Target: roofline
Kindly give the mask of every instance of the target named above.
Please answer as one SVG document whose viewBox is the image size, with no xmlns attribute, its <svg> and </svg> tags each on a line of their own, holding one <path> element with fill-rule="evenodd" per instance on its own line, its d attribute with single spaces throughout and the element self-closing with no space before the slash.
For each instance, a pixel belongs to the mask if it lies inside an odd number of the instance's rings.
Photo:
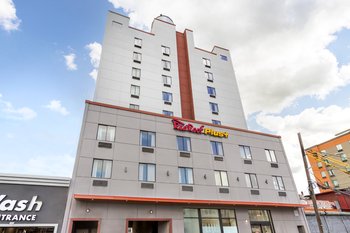
<svg viewBox="0 0 350 233">
<path fill-rule="evenodd" d="M 340 135 L 328 140 L 318 144 L 312 146 L 305 149 L 305 150 L 309 150 L 314 148 L 315 147 L 321 146 L 321 145 L 332 141 L 336 139 L 340 138 L 349 134 L 350 134 L 350 130 L 348 133 L 345 133 Z"/>
<path fill-rule="evenodd" d="M 12 174 L 10 174 L 0 173 L 0 184 L 17 184 L 28 185 L 49 186 L 69 187 L 71 178 L 67 177 L 42 176 L 32 175 Z"/>
<path fill-rule="evenodd" d="M 116 14 L 123 17 L 130 19 L 131 18 L 127 16 L 111 10 L 108 11 L 111 13 Z"/>
<path fill-rule="evenodd" d="M 218 125 L 207 122 L 199 121 L 178 117 L 174 117 L 166 116 L 162 114 L 150 112 L 142 110 L 132 109 L 124 107 L 108 104 L 93 101 L 87 100 L 86 99 L 85 103 L 97 106 L 105 107 L 109 108 L 122 110 L 132 112 L 155 116 L 164 118 L 173 119 L 178 119 L 184 121 L 191 122 L 193 123 L 206 125 L 219 128 L 233 130 L 243 132 L 256 134 L 271 137 L 277 138 L 281 138 L 281 136 L 277 135 L 270 134 L 244 129 L 227 126 L 222 125 Z"/>
<path fill-rule="evenodd" d="M 268 202 L 260 202 L 244 201 L 222 200 L 210 200 L 188 199 L 167 198 L 163 198 L 155 197 L 156 198 L 148 197 L 144 197 L 122 196 L 110 196 L 100 195 L 78 194 L 74 194 L 74 198 L 78 200 L 95 201 L 111 201 L 128 202 L 128 203 L 132 202 L 139 203 L 148 203 L 179 204 L 192 204 L 209 205 L 240 206 L 260 206 L 283 207 L 306 207 L 306 204 L 296 203 L 290 203 Z"/>
<path fill-rule="evenodd" d="M 230 50 L 219 46 L 217 46 L 215 45 L 212 50 L 212 51 L 216 48 L 217 48 L 228 51 Z"/>
<path fill-rule="evenodd" d="M 150 35 L 154 36 L 156 34 L 149 32 L 145 31 L 131 26 L 127 26 L 131 29 L 136 30 Z"/>
<path fill-rule="evenodd" d="M 160 21 L 164 23 L 166 23 L 173 26 L 177 26 L 176 25 L 162 20 L 155 18 L 153 19 L 156 20 Z M 159 16 L 158 15 L 158 17 L 159 17 Z"/>
<path fill-rule="evenodd" d="M 205 52 L 215 55 L 218 55 L 216 53 L 203 49 L 196 47 L 195 48 L 195 49 Z"/>
<path fill-rule="evenodd" d="M 215 50 L 213 49 L 218 48 L 224 50 L 229 51 L 228 49 L 218 46 L 214 45 L 214 46 L 211 51 L 210 51 L 203 49 L 195 47 L 196 49 L 209 53 L 210 53 L 214 55 L 218 55 L 212 51 Z M 154 35 L 153 33 L 142 30 L 128 25 L 129 28 L 137 30 L 141 32 L 148 33 L 146 34 Z M 120 16 L 124 17 L 130 20 L 130 17 L 116 12 L 111 10 L 108 11 L 111 13 L 116 14 Z M 154 18 L 154 20 L 158 20 L 159 21 L 176 27 L 176 25 L 162 20 L 160 19 Z M 193 30 L 189 29 L 186 28 L 183 33 L 185 33 L 185 31 L 188 31 L 193 32 Z M 153 26 L 153 21 L 152 24 L 151 26 Z M 159 17 L 158 15 L 157 17 Z M 167 15 L 166 17 L 168 17 Z"/>
</svg>

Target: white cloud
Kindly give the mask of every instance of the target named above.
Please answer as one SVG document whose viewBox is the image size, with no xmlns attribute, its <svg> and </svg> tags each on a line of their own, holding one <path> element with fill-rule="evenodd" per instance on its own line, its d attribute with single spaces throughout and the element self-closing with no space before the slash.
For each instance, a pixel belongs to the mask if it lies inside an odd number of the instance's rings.
<svg viewBox="0 0 350 233">
<path fill-rule="evenodd" d="M 291 1 L 287 0 L 276 1 L 268 0 L 259 2 L 252 0 L 230 1 L 218 0 L 214 5 L 212 1 L 163 0 L 161 5 L 157 0 L 108 0 L 117 8 L 123 8 L 129 15 L 131 24 L 139 28 L 149 27 L 154 17 L 162 13 L 171 17 L 177 26 L 177 30 L 181 31 L 187 27 L 194 30 L 196 45 L 210 51 L 213 45 L 218 45 L 230 49 L 246 113 L 252 113 L 261 111 L 270 112 L 278 112 L 294 103 L 297 98 L 303 96 L 310 96 L 322 99 L 331 92 L 350 83 L 350 75 L 349 66 L 339 67 L 335 56 L 326 47 L 336 39 L 335 33 L 345 28 L 350 28 L 350 1 L 346 0 L 312 0 L 308 1 L 300 0 Z"/>
<path fill-rule="evenodd" d="M 0 27 L 7 31 L 16 30 L 18 29 L 21 22 L 21 20 L 17 18 L 15 5 L 14 4 L 12 0 L 0 0 Z"/>
<path fill-rule="evenodd" d="M 61 101 L 57 100 L 51 100 L 49 104 L 45 106 L 47 108 L 51 110 L 52 111 L 57 112 L 64 116 L 70 115 L 69 114 L 69 113 L 66 108 L 61 105 Z"/>
<path fill-rule="evenodd" d="M 76 55 L 73 53 L 71 53 L 67 55 L 64 55 L 66 65 L 68 70 L 77 70 L 77 64 L 76 66 L 75 61 Z"/>
<path fill-rule="evenodd" d="M 98 72 L 97 69 L 93 69 L 89 74 L 95 81 L 97 80 L 97 76 Z"/>
<path fill-rule="evenodd" d="M 305 174 L 302 159 L 301 152 L 298 140 L 297 133 L 300 131 L 305 149 L 312 146 L 323 142 L 334 137 L 335 134 L 340 132 L 349 128 L 349 123 L 350 107 L 343 108 L 333 105 L 328 107 L 316 108 L 309 108 L 304 110 L 300 113 L 295 115 L 288 115 L 283 117 L 270 114 L 264 114 L 262 113 L 257 116 L 257 121 L 261 126 L 282 136 L 282 140 L 286 151 L 286 154 L 299 190 L 306 191 L 307 187 Z"/>
<path fill-rule="evenodd" d="M 30 120 L 36 117 L 37 115 L 37 113 L 33 110 L 27 107 L 23 107 L 17 108 L 14 107 L 11 102 L 3 100 L 2 97 L 1 93 L 0 95 L 0 117 L 16 120 Z"/>
<path fill-rule="evenodd" d="M 102 49 L 102 48 L 101 44 L 97 43 L 98 42 L 94 42 L 87 45 L 86 46 L 86 50 L 87 48 L 90 52 L 89 51 L 90 61 L 91 63 L 94 68 L 89 74 L 95 81 L 97 78 L 98 68 L 99 66 Z"/>
</svg>

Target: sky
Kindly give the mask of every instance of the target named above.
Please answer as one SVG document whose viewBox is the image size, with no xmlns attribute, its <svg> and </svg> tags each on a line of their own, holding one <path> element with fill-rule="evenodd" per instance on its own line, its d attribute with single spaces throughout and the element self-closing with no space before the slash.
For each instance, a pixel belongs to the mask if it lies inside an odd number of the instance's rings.
<svg viewBox="0 0 350 233">
<path fill-rule="evenodd" d="M 0 173 L 8 173 L 63 176 L 71 177 L 78 142 L 84 108 L 84 100 L 93 98 L 101 51 L 107 12 L 111 10 L 129 16 L 131 25 L 148 32 L 154 18 L 161 14 L 169 15 L 176 25 L 177 30 L 182 32 L 186 28 L 194 30 L 195 46 L 208 50 L 217 45 L 230 50 L 249 129 L 280 135 L 299 191 L 305 191 L 307 187 L 297 135 L 301 133 L 306 147 L 328 140 L 339 132 L 350 128 L 350 1 L 346 0 L 234 0 L 218 0 L 214 2 L 207 0 L 90 0 L 30 1 L 0 0 Z"/>
</svg>

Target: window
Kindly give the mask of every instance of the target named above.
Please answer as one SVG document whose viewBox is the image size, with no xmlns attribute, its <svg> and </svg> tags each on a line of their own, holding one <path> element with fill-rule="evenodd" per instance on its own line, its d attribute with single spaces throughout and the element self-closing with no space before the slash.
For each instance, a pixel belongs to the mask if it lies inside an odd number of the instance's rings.
<svg viewBox="0 0 350 233">
<path fill-rule="evenodd" d="M 201 232 L 206 233 L 231 233 L 238 232 L 238 229 L 234 210 L 230 209 L 184 209 L 184 233 L 197 233 Z"/>
<path fill-rule="evenodd" d="M 132 71 L 132 78 L 137 79 L 139 80 L 141 76 L 141 69 L 137 68 L 134 68 L 133 66 Z"/>
<path fill-rule="evenodd" d="M 324 185 L 327 189 L 328 188 L 330 187 L 329 184 L 329 183 L 330 182 L 326 181 L 325 180 Z"/>
<path fill-rule="evenodd" d="M 115 126 L 99 125 L 98 124 L 97 140 L 106 141 L 114 141 L 115 139 L 115 134 L 116 128 Z"/>
<path fill-rule="evenodd" d="M 172 93 L 164 92 L 162 92 L 163 99 L 164 103 L 170 103 L 171 105 L 172 101 Z"/>
<path fill-rule="evenodd" d="M 277 163 L 276 154 L 275 156 L 275 151 L 273 150 L 265 149 L 265 153 L 268 161 L 272 163 Z"/>
<path fill-rule="evenodd" d="M 212 123 L 216 125 L 221 125 L 221 121 L 217 120 L 212 120 Z"/>
<path fill-rule="evenodd" d="M 331 177 L 335 176 L 333 169 L 329 169 L 331 170 L 328 170 L 328 172 Z"/>
<path fill-rule="evenodd" d="M 142 46 L 142 39 L 136 38 L 135 36 L 134 42 L 134 46 L 138 48 L 141 48 Z"/>
<path fill-rule="evenodd" d="M 183 167 L 179 167 L 179 183 L 182 184 L 193 184 L 193 169 L 191 168 Z"/>
<path fill-rule="evenodd" d="M 245 176 L 247 187 L 257 189 L 259 188 L 258 183 L 257 177 L 256 174 L 249 173 L 245 173 Z"/>
<path fill-rule="evenodd" d="M 139 98 L 140 94 L 140 86 L 132 85 L 131 86 L 131 97 L 138 98 Z"/>
<path fill-rule="evenodd" d="M 228 60 L 227 56 L 223 55 L 220 55 L 221 60 L 227 61 Z"/>
<path fill-rule="evenodd" d="M 317 162 L 317 164 L 318 168 L 322 168 L 323 165 L 322 162 Z"/>
<path fill-rule="evenodd" d="M 95 159 L 93 160 L 92 177 L 97 178 L 111 178 L 112 164 L 112 160 L 105 160 L 99 159 Z"/>
<path fill-rule="evenodd" d="M 200 210 L 201 218 L 202 232 L 206 233 L 208 232 L 212 233 L 221 232 L 220 225 L 219 210 L 217 209 L 202 209 Z"/>
<path fill-rule="evenodd" d="M 225 171 L 214 171 L 215 173 L 215 181 L 217 186 L 226 186 L 227 188 L 228 184 L 228 179 L 227 172 Z"/>
<path fill-rule="evenodd" d="M 171 62 L 166 60 L 162 60 L 163 71 L 164 70 L 170 71 L 171 67 Z"/>
<path fill-rule="evenodd" d="M 222 142 L 213 141 L 209 142 L 211 143 L 212 153 L 213 155 L 222 156 L 224 155 Z"/>
<path fill-rule="evenodd" d="M 325 159 L 323 160 L 326 165 L 326 166 L 330 166 L 331 165 L 328 159 Z"/>
<path fill-rule="evenodd" d="M 211 68 L 211 63 L 210 59 L 204 58 L 203 59 L 203 63 L 205 67 L 210 68 Z"/>
<path fill-rule="evenodd" d="M 139 165 L 139 181 L 150 182 L 155 182 L 155 164 L 151 164 L 141 163 Z"/>
<path fill-rule="evenodd" d="M 141 53 L 135 52 L 133 54 L 133 61 L 137 63 L 141 63 L 142 56 Z"/>
<path fill-rule="evenodd" d="M 214 97 L 215 99 L 216 95 L 216 91 L 214 87 L 211 87 L 207 86 L 207 90 L 210 97 Z"/>
<path fill-rule="evenodd" d="M 189 137 L 187 137 L 177 136 L 177 142 L 178 150 L 183 151 L 190 152 L 191 150 L 191 142 Z"/>
<path fill-rule="evenodd" d="M 140 134 L 140 142 L 141 146 L 150 147 L 155 147 L 155 137 L 156 137 L 154 132 L 145 131 L 141 131 Z"/>
<path fill-rule="evenodd" d="M 275 232 L 273 226 L 272 220 L 271 219 L 271 215 L 269 210 L 248 210 L 248 211 L 250 222 L 252 232 L 258 232 L 271 233 Z"/>
<path fill-rule="evenodd" d="M 340 155 L 341 161 L 346 162 L 347 160 L 347 155 L 343 153 Z"/>
<path fill-rule="evenodd" d="M 166 46 L 161 46 L 162 50 L 162 54 L 166 56 L 169 56 L 170 54 L 170 48 Z"/>
<path fill-rule="evenodd" d="M 323 171 L 321 171 L 321 176 L 322 178 L 326 178 L 327 177 L 325 172 Z"/>
<path fill-rule="evenodd" d="M 162 74 L 163 84 L 164 86 L 171 87 L 172 83 L 172 77 L 171 76 L 163 75 Z"/>
<path fill-rule="evenodd" d="M 130 109 L 134 109 L 139 110 L 139 105 L 134 104 L 130 104 L 129 107 Z"/>
<path fill-rule="evenodd" d="M 213 74 L 210 72 L 205 72 L 205 78 L 208 80 L 206 81 L 213 82 Z"/>
<path fill-rule="evenodd" d="M 337 180 L 333 180 L 332 182 L 333 182 L 334 187 L 339 187 L 339 184 Z"/>
<path fill-rule="evenodd" d="M 173 112 L 171 111 L 163 110 L 163 114 L 167 116 L 173 116 Z"/>
<path fill-rule="evenodd" d="M 337 144 L 339 145 L 336 145 L 337 151 L 339 152 L 343 151 L 342 145 L 341 144 Z"/>
<path fill-rule="evenodd" d="M 209 105 L 210 103 L 210 108 L 212 112 L 212 113 L 217 115 L 219 112 L 218 105 L 219 104 L 215 103 L 210 102 Z"/>
<path fill-rule="evenodd" d="M 273 180 L 273 182 L 275 190 L 285 190 L 285 188 L 282 177 L 280 176 L 272 176 Z"/>
<path fill-rule="evenodd" d="M 249 146 L 240 145 L 239 147 L 240 151 L 241 158 L 246 159 L 247 159 L 251 160 L 252 158 L 250 148 Z"/>
</svg>

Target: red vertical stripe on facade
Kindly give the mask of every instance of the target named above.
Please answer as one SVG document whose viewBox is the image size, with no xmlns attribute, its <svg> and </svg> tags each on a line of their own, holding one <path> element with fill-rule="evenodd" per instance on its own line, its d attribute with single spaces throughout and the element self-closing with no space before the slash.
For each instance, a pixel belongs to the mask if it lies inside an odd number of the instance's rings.
<svg viewBox="0 0 350 233">
<path fill-rule="evenodd" d="M 194 108 L 192 92 L 191 79 L 189 66 L 189 62 L 187 42 L 186 34 L 184 33 L 176 32 L 177 49 L 178 63 L 179 78 L 181 102 L 182 118 L 195 120 Z"/>
</svg>

